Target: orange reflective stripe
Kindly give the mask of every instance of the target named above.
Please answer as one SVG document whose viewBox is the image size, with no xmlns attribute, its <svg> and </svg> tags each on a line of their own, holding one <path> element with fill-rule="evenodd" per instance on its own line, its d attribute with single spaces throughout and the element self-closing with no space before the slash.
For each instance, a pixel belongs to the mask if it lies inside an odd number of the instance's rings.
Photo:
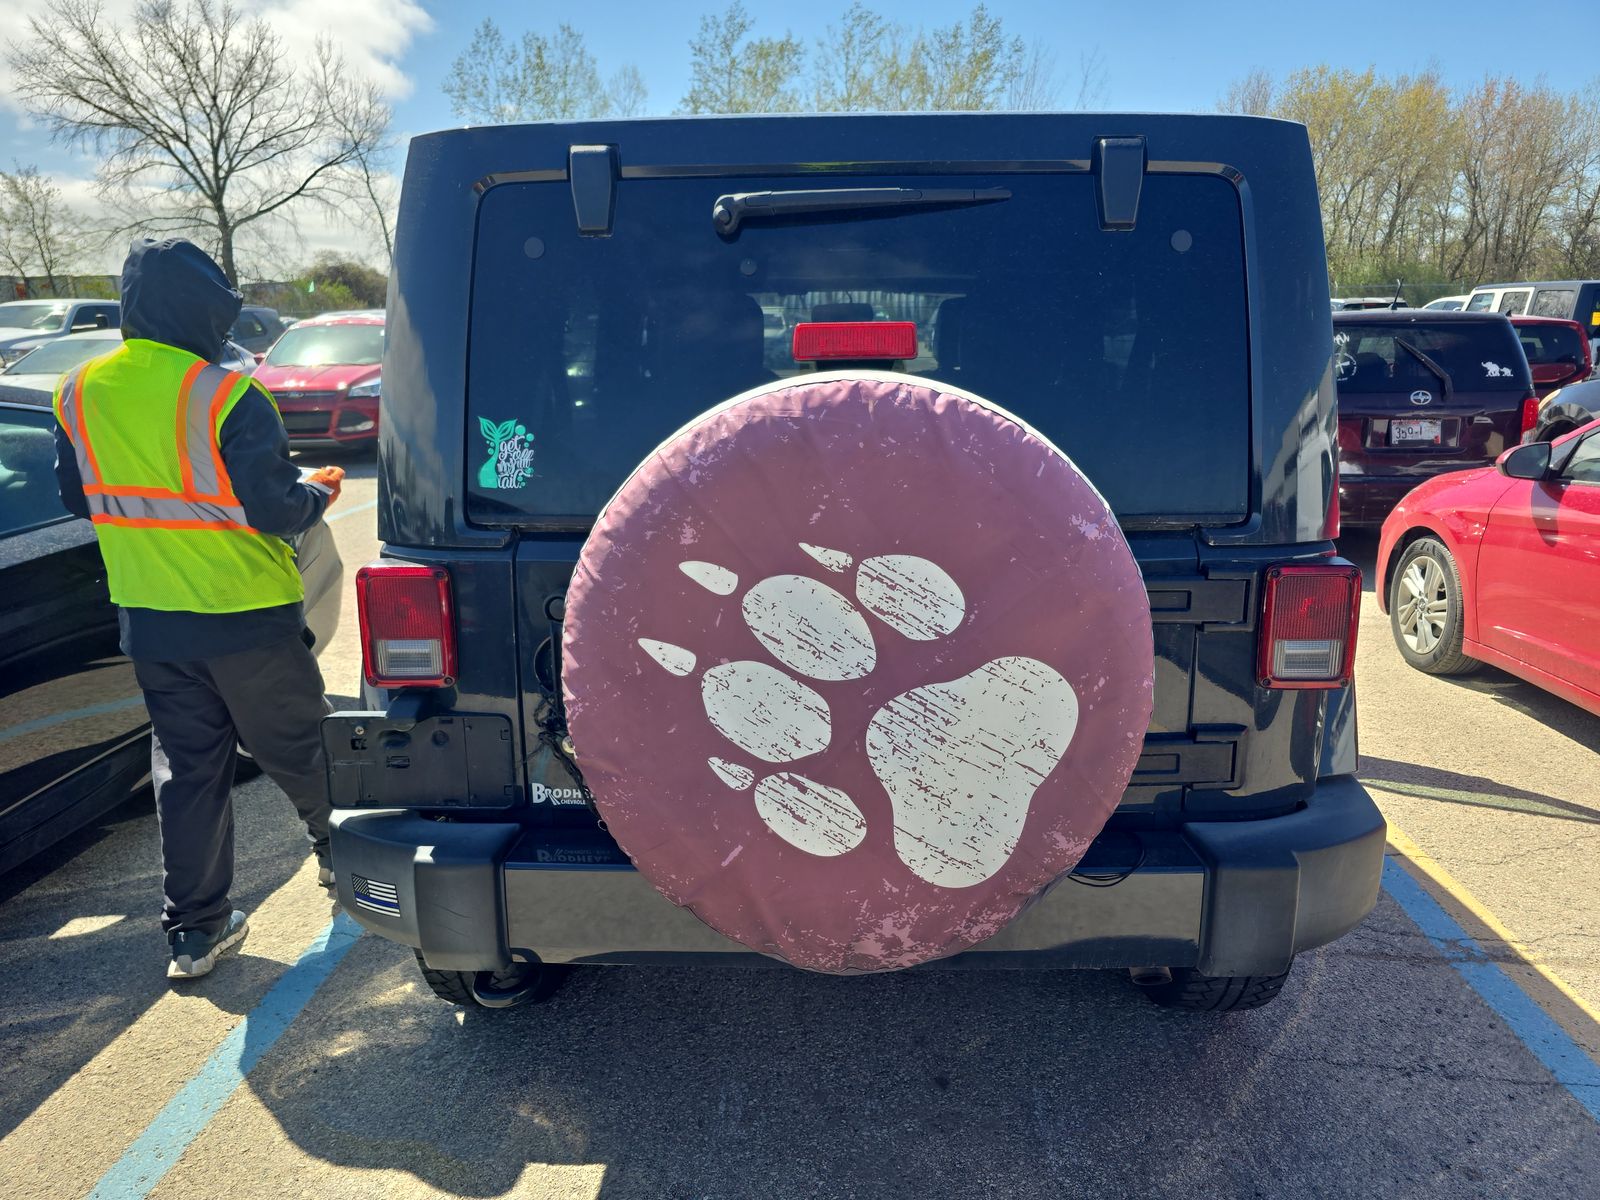
<svg viewBox="0 0 1600 1200">
<path fill-rule="evenodd" d="M 197 361 L 186 371 L 180 386 L 176 417 L 176 428 L 177 446 L 181 477 L 181 492 L 186 495 L 194 492 L 193 470 L 189 452 L 189 412 L 194 382 L 207 364 Z"/>
<path fill-rule="evenodd" d="M 173 530 L 232 530 L 256 535 L 259 531 L 250 526 L 227 521 L 185 520 L 175 520 L 135 517 L 126 517 L 103 513 L 90 516 L 93 523 L 125 527 Z"/>
<path fill-rule="evenodd" d="M 206 429 L 215 475 L 216 490 L 212 495 L 216 498 L 232 503 L 236 502 L 231 483 L 220 449 L 220 431 L 217 427 L 219 415 L 233 388 L 241 377 L 236 373 L 229 373 L 218 387 L 211 402 Z"/>
</svg>

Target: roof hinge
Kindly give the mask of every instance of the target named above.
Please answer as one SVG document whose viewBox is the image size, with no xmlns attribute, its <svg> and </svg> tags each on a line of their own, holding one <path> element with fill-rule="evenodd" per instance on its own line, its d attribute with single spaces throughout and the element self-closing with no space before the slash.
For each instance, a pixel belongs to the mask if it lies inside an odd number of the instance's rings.
<svg viewBox="0 0 1600 1200">
<path fill-rule="evenodd" d="M 585 236 L 609 236 L 612 231 L 617 177 L 617 147 L 610 145 L 574 145 L 569 147 L 569 179 L 579 234 Z"/>
<path fill-rule="evenodd" d="M 1100 228 L 1107 231 L 1132 231 L 1135 227 L 1139 200 L 1146 167 L 1146 147 L 1144 136 L 1096 138 L 1093 149 L 1092 169 L 1097 179 L 1097 193 Z"/>
</svg>

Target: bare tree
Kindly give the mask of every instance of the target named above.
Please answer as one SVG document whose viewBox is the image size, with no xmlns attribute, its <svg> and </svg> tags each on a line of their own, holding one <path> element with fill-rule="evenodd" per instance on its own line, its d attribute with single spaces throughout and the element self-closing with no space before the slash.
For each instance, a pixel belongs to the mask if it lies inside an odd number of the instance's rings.
<svg viewBox="0 0 1600 1200">
<path fill-rule="evenodd" d="M 375 83 L 350 88 L 349 105 L 333 114 L 341 137 L 356 150 L 345 176 L 349 194 L 363 215 L 355 224 L 368 227 L 378 235 L 384 249 L 386 270 L 392 268 L 394 249 L 393 217 L 398 200 L 389 167 L 394 153 L 394 140 L 388 131 L 392 111 Z M 364 131 L 383 130 L 378 137 L 363 137 Z"/>
<path fill-rule="evenodd" d="M 644 115 L 648 108 L 648 92 L 641 71 L 631 63 L 620 67 L 610 78 L 605 88 L 607 100 L 605 115 L 621 118 L 630 118 Z"/>
<path fill-rule="evenodd" d="M 1271 73 L 1261 68 L 1255 68 L 1242 78 L 1231 83 L 1218 105 L 1219 111 L 1244 115 L 1272 115 L 1275 96 L 1275 85 Z"/>
<path fill-rule="evenodd" d="M 361 105 L 361 90 L 330 41 L 322 40 L 306 68 L 296 71 L 283 43 L 262 18 L 248 19 L 226 0 L 143 0 L 127 30 L 110 21 L 95 0 L 52 0 L 9 56 L 21 100 L 60 140 L 94 149 L 104 156 L 98 178 L 105 192 L 139 196 L 139 227 L 152 230 L 205 229 L 229 279 L 239 278 L 234 246 L 241 231 L 304 201 L 332 201 L 346 187 L 344 176 L 385 135 L 386 108 Z M 373 124 L 341 119 L 341 114 L 363 113 Z"/>
<path fill-rule="evenodd" d="M 12 172 L 0 171 L 0 265 L 19 278 L 42 277 L 51 296 L 60 294 L 63 277 L 89 247 L 92 234 L 83 219 L 63 202 L 59 186 L 33 166 L 16 163 Z"/>
</svg>

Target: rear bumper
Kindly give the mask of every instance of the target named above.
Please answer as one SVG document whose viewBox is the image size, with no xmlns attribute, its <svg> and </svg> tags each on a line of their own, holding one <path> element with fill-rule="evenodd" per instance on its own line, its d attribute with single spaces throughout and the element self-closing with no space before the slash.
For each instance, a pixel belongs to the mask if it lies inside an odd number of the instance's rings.
<svg viewBox="0 0 1600 1200">
<path fill-rule="evenodd" d="M 281 404 L 280 411 L 289 441 L 294 448 L 353 446 L 375 442 L 378 435 L 378 401 L 365 399 L 352 400 L 331 398 L 324 402 L 291 402 Z"/>
<path fill-rule="evenodd" d="M 1296 953 L 1330 942 L 1360 923 L 1376 902 L 1384 850 L 1386 823 L 1360 783 L 1351 775 L 1321 780 L 1309 803 L 1293 814 L 1255 821 L 1190 823 L 1176 830 L 1139 833 L 1144 858 L 1126 830 L 1103 833 L 1079 871 L 1113 875 L 1136 860 L 1139 867 L 1115 886 L 1090 888 L 1064 878 L 997 936 L 937 967 L 1193 967 L 1212 975 L 1270 974 L 1285 970 Z M 362 924 L 381 936 L 416 947 L 437 970 L 490 970 L 506 966 L 514 951 L 550 962 L 599 963 L 701 962 L 722 965 L 782 966 L 729 940 L 662 897 L 605 842 L 560 839 L 556 830 L 529 831 L 514 823 L 439 822 L 402 810 L 340 810 L 333 817 L 332 851 L 341 905 Z"/>
</svg>

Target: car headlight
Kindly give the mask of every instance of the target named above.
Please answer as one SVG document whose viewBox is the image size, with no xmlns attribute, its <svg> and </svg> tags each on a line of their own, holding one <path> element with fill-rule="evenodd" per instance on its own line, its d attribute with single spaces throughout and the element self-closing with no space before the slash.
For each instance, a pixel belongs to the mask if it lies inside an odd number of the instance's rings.
<svg viewBox="0 0 1600 1200">
<path fill-rule="evenodd" d="M 350 398 L 360 398 L 375 399 L 381 396 L 381 376 L 365 383 L 350 388 L 347 394 Z"/>
</svg>

